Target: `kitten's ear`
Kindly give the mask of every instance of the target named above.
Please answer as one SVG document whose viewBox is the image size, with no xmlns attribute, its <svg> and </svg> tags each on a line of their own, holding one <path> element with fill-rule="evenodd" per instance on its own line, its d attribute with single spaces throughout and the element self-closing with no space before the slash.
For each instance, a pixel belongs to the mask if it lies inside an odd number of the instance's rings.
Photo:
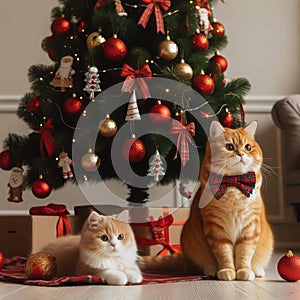
<svg viewBox="0 0 300 300">
<path fill-rule="evenodd" d="M 249 135 L 252 137 L 254 137 L 257 127 L 257 123 L 258 122 L 254 121 L 252 122 L 245 127 L 244 129 L 248 134 Z"/>
<path fill-rule="evenodd" d="M 118 216 L 117 214 L 115 217 L 116 219 L 123 222 L 128 223 L 129 221 L 129 211 L 127 210 L 122 211 Z"/>
<path fill-rule="evenodd" d="M 88 218 L 88 223 L 90 228 L 95 227 L 96 227 L 102 222 L 103 218 L 104 217 L 100 215 L 96 212 L 95 211 L 91 212 Z"/>
<path fill-rule="evenodd" d="M 211 124 L 210 129 L 210 137 L 215 138 L 223 135 L 224 131 L 225 131 L 222 125 L 217 121 L 213 121 Z"/>
</svg>

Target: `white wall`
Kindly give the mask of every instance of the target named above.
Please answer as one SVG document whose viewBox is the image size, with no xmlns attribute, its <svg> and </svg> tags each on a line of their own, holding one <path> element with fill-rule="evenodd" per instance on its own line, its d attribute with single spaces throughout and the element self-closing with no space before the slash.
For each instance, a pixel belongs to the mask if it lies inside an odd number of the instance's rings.
<svg viewBox="0 0 300 300">
<path fill-rule="evenodd" d="M 215 9 L 215 16 L 225 27 L 229 40 L 228 46 L 221 54 L 227 58 L 229 65 L 226 75 L 229 79 L 242 76 L 248 78 L 252 84 L 252 89 L 246 106 L 247 120 L 258 119 L 259 123 L 258 139 L 260 140 L 267 159 L 267 163 L 276 168 L 276 173 L 280 172 L 280 149 L 269 145 L 280 144 L 278 132 L 271 120 L 270 111 L 273 103 L 284 95 L 295 93 L 299 93 L 300 63 L 300 37 L 299 33 L 300 17 L 300 1 L 296 0 L 283 1 L 279 0 L 252 1 L 238 0 L 227 0 L 225 4 L 219 3 Z M 28 132 L 26 125 L 14 115 L 20 96 L 29 90 L 27 78 L 28 67 L 36 63 L 48 64 L 52 63 L 45 52 L 40 47 L 42 39 L 50 34 L 50 10 L 57 5 L 57 0 L 28 0 L 19 2 L 9 1 L 0 1 L 0 27 L 1 47 L 0 64 L 1 68 L 0 77 L 0 144 L 9 132 L 24 133 Z M 27 190 L 24 194 L 24 204 L 13 204 L 6 201 L 9 172 L 0 170 L 0 211 L 28 211 L 29 207 L 36 205 L 43 205 L 52 202 L 67 204 L 69 209 L 78 204 L 87 204 L 86 200 L 76 186 L 69 186 L 57 192 L 53 192 L 50 197 L 45 200 L 39 200 L 33 197 Z M 282 218 L 285 212 L 280 193 L 280 176 L 268 177 L 268 185 L 266 189 L 267 201 L 269 214 L 275 218 Z M 127 192 L 121 188 L 120 193 Z"/>
</svg>

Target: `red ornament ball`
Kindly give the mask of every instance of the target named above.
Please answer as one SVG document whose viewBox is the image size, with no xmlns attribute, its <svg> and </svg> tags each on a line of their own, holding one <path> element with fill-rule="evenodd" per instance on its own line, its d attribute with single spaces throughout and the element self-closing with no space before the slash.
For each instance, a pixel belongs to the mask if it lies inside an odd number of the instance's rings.
<svg viewBox="0 0 300 300">
<path fill-rule="evenodd" d="M 202 33 L 195 33 L 192 37 L 192 44 L 194 48 L 198 50 L 203 52 L 207 50 L 209 46 L 209 41 L 206 35 Z"/>
<path fill-rule="evenodd" d="M 64 103 L 64 110 L 66 114 L 70 117 L 78 117 L 80 116 L 84 109 L 84 105 L 82 101 L 74 97 L 69 97 L 71 98 L 66 99 Z"/>
<path fill-rule="evenodd" d="M 42 179 L 37 179 L 32 185 L 32 192 L 37 198 L 41 198 L 42 199 L 48 197 L 50 194 L 52 189 L 50 185 L 46 181 Z"/>
<path fill-rule="evenodd" d="M 225 33 L 225 28 L 221 23 L 217 22 L 213 22 L 212 25 L 213 28 L 211 32 L 214 36 L 223 36 Z"/>
<path fill-rule="evenodd" d="M 42 48 L 46 53 L 49 49 L 49 43 L 52 37 L 53 36 L 48 36 L 46 37 L 42 40 L 41 45 Z"/>
<path fill-rule="evenodd" d="M 42 99 L 41 99 L 38 97 L 34 97 L 30 99 L 27 104 L 27 108 L 29 112 L 35 115 L 39 115 L 41 113 Z"/>
<path fill-rule="evenodd" d="M 0 271 L 3 267 L 5 262 L 5 258 L 2 252 L 0 250 Z"/>
<path fill-rule="evenodd" d="M 63 35 L 68 33 L 71 27 L 70 22 L 66 19 L 63 17 L 59 17 L 52 22 L 51 26 L 51 30 L 53 34 L 59 35 Z"/>
<path fill-rule="evenodd" d="M 209 95 L 214 91 L 214 87 L 215 87 L 214 81 L 209 75 L 203 74 L 198 74 L 193 80 L 192 84 L 192 88 L 199 92 L 203 95 Z"/>
<path fill-rule="evenodd" d="M 122 150 L 122 154 L 125 159 L 129 160 L 130 163 L 135 163 L 140 161 L 145 157 L 146 153 L 146 148 L 144 144 L 141 140 L 137 139 L 134 137 L 133 137 L 129 139 L 123 144 Z"/>
<path fill-rule="evenodd" d="M 290 250 L 289 250 L 286 255 L 280 258 L 280 259 L 277 264 L 277 269 L 279 274 L 284 280 L 292 282 L 300 280 L 300 257 L 296 255 Z"/>
<path fill-rule="evenodd" d="M 151 114 L 150 117 L 153 122 L 158 123 L 162 123 L 167 121 L 171 117 L 171 113 L 168 107 L 160 103 L 162 102 L 158 101 L 157 100 L 157 104 L 156 104 L 150 109 L 149 113 Z"/>
<path fill-rule="evenodd" d="M 78 22 L 77 25 L 77 31 L 80 33 L 84 33 L 86 29 L 87 25 L 87 23 L 83 20 L 82 20 Z"/>
<path fill-rule="evenodd" d="M 1 169 L 6 170 L 11 170 L 11 169 L 13 165 L 11 156 L 11 152 L 9 150 L 5 150 L 0 153 L 0 165 Z"/>
<path fill-rule="evenodd" d="M 44 252 L 38 252 L 29 256 L 25 265 L 24 272 L 29 279 L 36 280 L 48 280 L 56 276 L 57 270 L 57 263 L 55 257 L 52 256 Z"/>
<path fill-rule="evenodd" d="M 216 54 L 211 58 L 210 58 L 209 62 L 209 66 L 211 73 L 222 73 L 226 71 L 228 64 L 226 58 L 218 54 Z"/>
<path fill-rule="evenodd" d="M 225 113 L 225 115 L 222 121 L 221 122 L 224 127 L 228 127 L 228 128 L 232 127 L 234 119 L 233 116 L 230 111 L 226 108 Z"/>
<path fill-rule="evenodd" d="M 113 37 L 108 39 L 102 44 L 103 52 L 104 56 L 110 61 L 116 62 L 121 60 L 124 59 L 127 53 L 127 48 L 125 43 L 120 39 L 115 36 Z"/>
</svg>

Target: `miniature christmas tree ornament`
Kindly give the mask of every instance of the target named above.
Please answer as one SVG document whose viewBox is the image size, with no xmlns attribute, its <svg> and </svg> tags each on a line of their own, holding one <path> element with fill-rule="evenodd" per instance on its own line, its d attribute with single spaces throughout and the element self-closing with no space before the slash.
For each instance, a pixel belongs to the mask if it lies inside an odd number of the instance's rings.
<svg viewBox="0 0 300 300">
<path fill-rule="evenodd" d="M 100 81 L 97 67 L 93 66 L 91 67 L 90 67 L 88 72 L 85 73 L 86 78 L 85 79 L 86 84 L 83 90 L 89 93 L 89 98 L 92 100 L 94 100 L 95 96 L 95 92 L 101 92 Z"/>
<path fill-rule="evenodd" d="M 165 174 L 163 166 L 162 156 L 160 154 L 158 150 L 156 150 L 155 154 L 150 158 L 149 163 L 149 167 L 147 176 L 152 176 L 156 182 L 159 182 L 160 180 L 160 176 L 164 176 Z"/>
<path fill-rule="evenodd" d="M 127 112 L 125 120 L 128 121 L 136 121 L 141 120 L 141 118 L 138 107 L 137 102 L 136 94 L 135 89 L 134 89 L 132 94 L 130 98 L 130 100 L 128 104 Z"/>
</svg>

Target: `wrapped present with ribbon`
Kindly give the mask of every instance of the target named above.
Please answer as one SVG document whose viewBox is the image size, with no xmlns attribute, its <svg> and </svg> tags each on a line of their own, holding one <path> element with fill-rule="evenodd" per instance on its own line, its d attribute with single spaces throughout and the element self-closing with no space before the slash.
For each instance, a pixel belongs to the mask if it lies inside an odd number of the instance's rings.
<svg viewBox="0 0 300 300">
<path fill-rule="evenodd" d="M 156 23 L 156 27 L 157 33 L 162 31 L 162 34 L 165 34 L 164 24 L 163 19 L 163 17 L 161 9 L 165 11 L 169 9 L 171 5 L 171 1 L 167 0 L 142 0 L 143 3 L 148 4 L 146 8 L 140 18 L 138 22 L 138 25 L 142 25 L 145 29 L 146 27 L 151 15 L 154 13 Z"/>
<path fill-rule="evenodd" d="M 134 232 L 138 247 L 139 253 L 141 255 L 157 255 L 164 256 L 169 254 L 181 252 L 180 239 L 182 228 L 189 215 L 190 208 L 148 208 L 149 217 L 147 222 L 131 223 L 132 228 Z"/>
<path fill-rule="evenodd" d="M 146 82 L 143 78 L 144 77 L 151 78 L 152 76 L 152 72 L 148 64 L 144 65 L 141 69 L 137 70 L 135 70 L 130 66 L 128 64 L 124 64 L 120 75 L 123 77 L 126 77 L 122 87 L 121 90 L 123 92 L 127 92 L 132 93 L 135 88 L 135 86 L 136 82 L 142 94 L 145 99 L 151 97 L 150 92 Z"/>
<path fill-rule="evenodd" d="M 189 143 L 193 142 L 191 137 L 195 136 L 195 126 L 194 122 L 192 122 L 185 126 L 180 122 L 176 120 L 173 120 L 170 132 L 170 134 L 178 134 L 177 145 L 176 154 L 175 152 L 174 161 L 178 156 L 178 151 L 181 157 L 181 162 L 183 167 L 185 166 L 189 159 Z"/>
<path fill-rule="evenodd" d="M 68 217 L 69 213 L 65 205 L 59 205 L 51 203 L 46 206 L 42 206 L 32 207 L 29 211 L 30 215 L 42 215 L 55 216 L 59 216 L 59 218 L 57 224 L 56 233 L 57 231 L 57 237 L 60 237 L 65 235 L 72 234 L 72 230 Z"/>
</svg>

